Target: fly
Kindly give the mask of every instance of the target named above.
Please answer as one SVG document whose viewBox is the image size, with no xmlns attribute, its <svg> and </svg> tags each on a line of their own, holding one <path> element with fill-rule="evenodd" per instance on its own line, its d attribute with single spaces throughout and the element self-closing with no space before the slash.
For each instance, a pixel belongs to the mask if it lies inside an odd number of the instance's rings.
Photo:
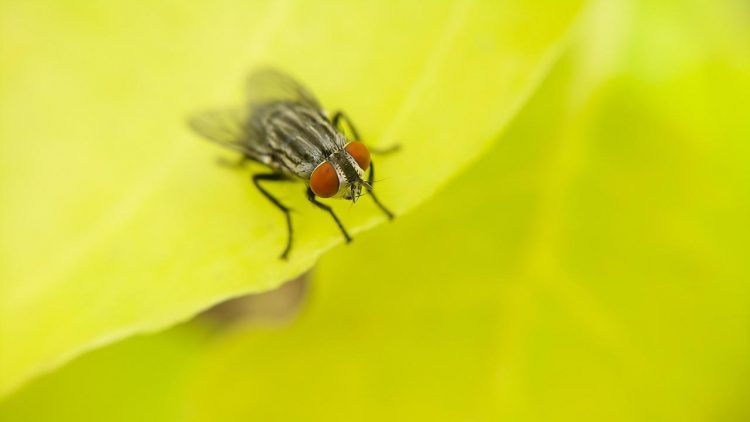
<svg viewBox="0 0 750 422">
<path fill-rule="evenodd" d="M 331 116 L 308 90 L 288 76 L 277 71 L 267 69 L 254 72 L 248 80 L 246 106 L 241 109 L 209 112 L 198 115 L 190 120 L 190 125 L 196 132 L 214 142 L 242 154 L 238 167 L 250 160 L 264 165 L 269 171 L 252 175 L 252 181 L 262 195 L 285 214 L 288 236 L 281 258 L 286 259 L 291 251 L 293 232 L 290 209 L 264 187 L 262 182 L 303 181 L 306 185 L 306 195 L 309 202 L 330 214 L 348 244 L 352 238 L 330 206 L 318 200 L 318 198 L 340 198 L 356 202 L 364 188 L 379 208 L 390 220 L 395 216 L 379 200 L 373 191 L 374 167 L 368 147 L 364 144 L 351 120 L 341 110 Z M 341 125 L 345 121 L 353 138 L 348 140 Z"/>
</svg>

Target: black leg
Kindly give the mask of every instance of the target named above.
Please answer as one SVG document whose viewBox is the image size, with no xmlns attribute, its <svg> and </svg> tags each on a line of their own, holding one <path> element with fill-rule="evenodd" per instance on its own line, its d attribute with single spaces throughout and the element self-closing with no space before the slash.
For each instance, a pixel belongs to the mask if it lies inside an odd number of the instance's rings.
<svg viewBox="0 0 750 422">
<path fill-rule="evenodd" d="M 342 119 L 346 121 L 355 140 L 362 142 L 362 138 L 360 136 L 356 128 L 352 122 L 346 114 L 341 111 L 337 111 L 331 120 L 334 127 L 341 131 L 340 122 Z M 378 155 L 384 155 L 392 153 L 400 150 L 400 144 L 395 144 L 391 146 L 384 148 L 373 148 L 368 146 L 369 151 L 373 154 Z"/>
<path fill-rule="evenodd" d="M 362 141 L 362 140 L 356 128 L 346 114 L 341 111 L 337 111 L 334 115 L 332 119 L 332 123 L 335 128 L 342 130 L 340 126 L 340 121 L 341 119 L 345 120 L 350 129 L 355 140 Z"/>
<path fill-rule="evenodd" d="M 387 216 L 389 220 L 394 219 L 394 214 L 389 210 L 382 204 L 374 193 L 372 186 L 374 181 L 374 164 L 375 163 L 371 162 L 369 171 L 367 188 L 368 192 L 376 204 Z"/>
<path fill-rule="evenodd" d="M 276 198 L 263 188 L 260 184 L 261 181 L 289 181 L 290 179 L 285 175 L 277 173 L 267 173 L 263 174 L 256 174 L 252 176 L 252 181 L 260 192 L 272 203 L 285 214 L 287 224 L 288 232 L 287 244 L 280 257 L 282 259 L 287 259 L 289 253 L 291 249 L 293 234 L 292 224 L 291 220 L 290 209 L 284 205 Z"/>
<path fill-rule="evenodd" d="M 368 147 L 369 150 L 371 154 L 376 155 L 386 155 L 399 151 L 401 148 L 400 144 L 394 144 L 392 145 L 384 148 L 380 148 Z"/>
<path fill-rule="evenodd" d="M 217 159 L 217 163 L 222 166 L 233 169 L 242 168 L 247 162 L 249 160 L 247 156 L 242 155 L 238 160 L 234 161 L 227 159 L 224 157 L 220 157 Z"/>
<path fill-rule="evenodd" d="M 349 234 L 333 211 L 331 207 L 317 200 L 315 195 L 311 188 L 307 187 L 307 197 L 309 201 L 319 208 L 324 210 L 328 212 L 334 220 L 342 233 L 347 243 L 351 242 L 352 238 Z"/>
</svg>

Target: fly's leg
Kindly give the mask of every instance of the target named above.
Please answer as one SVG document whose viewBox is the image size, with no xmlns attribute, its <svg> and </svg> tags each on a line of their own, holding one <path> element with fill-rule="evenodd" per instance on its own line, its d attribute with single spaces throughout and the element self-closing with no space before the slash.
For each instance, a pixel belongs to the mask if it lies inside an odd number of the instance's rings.
<svg viewBox="0 0 750 422">
<path fill-rule="evenodd" d="M 345 228 L 336 215 L 331 207 L 323 203 L 318 201 L 314 193 L 310 187 L 307 188 L 307 199 L 317 207 L 328 212 L 334 220 L 338 227 L 342 233 L 347 243 L 351 242 L 352 239 Z"/>
<path fill-rule="evenodd" d="M 247 156 L 243 155 L 237 160 L 235 162 L 224 157 L 217 158 L 217 163 L 222 166 L 229 168 L 234 169 L 242 168 L 247 162 L 249 160 Z"/>
<path fill-rule="evenodd" d="M 261 186 L 260 181 L 273 181 L 277 182 L 282 181 L 289 181 L 290 179 L 285 175 L 278 173 L 264 173 L 262 174 L 256 174 L 252 176 L 252 181 L 259 191 L 273 204 L 285 214 L 288 232 L 287 242 L 286 246 L 281 255 L 280 258 L 285 260 L 287 258 L 292 246 L 293 232 L 291 218 L 291 210 L 280 202 L 277 198 L 272 195 Z"/>
<path fill-rule="evenodd" d="M 331 120 L 334 127 L 340 130 L 343 130 L 340 126 L 340 122 L 342 119 L 345 120 L 350 129 L 352 134 L 357 141 L 362 141 L 362 140 L 356 128 L 348 117 L 345 113 L 341 111 L 337 111 L 333 116 Z"/>
<path fill-rule="evenodd" d="M 386 207 L 382 204 L 373 191 L 373 184 L 375 175 L 374 170 L 374 164 L 372 161 L 370 164 L 368 179 L 367 190 L 375 203 L 388 218 L 390 220 L 394 219 L 394 214 Z M 361 141 L 361 138 L 355 126 L 345 113 L 341 111 L 337 111 L 332 118 L 332 124 L 341 131 L 340 124 L 341 119 L 345 120 L 356 140 Z M 383 149 L 368 148 L 372 154 L 387 154 L 398 151 L 400 149 L 400 145 L 396 144 Z M 343 228 L 336 217 L 328 208 L 339 226 L 343 232 Z M 312 192 L 308 189 L 308 196 L 309 198 Z M 344 230 L 345 236 L 347 236 L 345 231 Z"/>
<path fill-rule="evenodd" d="M 374 163 L 371 161 L 368 178 L 368 184 L 365 186 L 370 196 L 383 213 L 387 216 L 389 220 L 393 220 L 395 216 L 391 211 L 382 204 L 375 194 L 373 188 L 373 184 L 375 175 L 374 170 Z"/>
<path fill-rule="evenodd" d="M 345 113 L 341 111 L 337 111 L 332 117 L 331 121 L 334 127 L 341 130 L 340 123 L 341 119 L 345 120 L 355 140 L 362 141 L 362 139 L 359 134 L 356 128 L 349 117 Z M 372 148 L 368 147 L 369 151 L 373 154 L 380 155 L 384 155 L 392 153 L 397 151 L 401 148 L 399 144 L 395 144 L 391 146 L 384 148 Z"/>
<path fill-rule="evenodd" d="M 386 155 L 399 151 L 401 148 L 400 144 L 397 143 L 387 147 L 383 148 L 378 148 L 368 147 L 368 150 L 374 155 Z"/>
</svg>

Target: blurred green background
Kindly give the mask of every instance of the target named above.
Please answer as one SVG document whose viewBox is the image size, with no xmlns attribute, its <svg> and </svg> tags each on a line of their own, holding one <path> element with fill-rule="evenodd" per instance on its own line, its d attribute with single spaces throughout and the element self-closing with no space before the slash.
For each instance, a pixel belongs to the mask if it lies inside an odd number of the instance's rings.
<svg viewBox="0 0 750 422">
<path fill-rule="evenodd" d="M 514 63 L 538 37 L 562 45 L 537 83 L 525 78 L 529 90 L 505 91 L 519 97 L 517 113 L 504 104 L 507 122 L 488 144 L 480 144 L 482 133 L 453 122 L 447 150 L 472 162 L 456 175 L 435 163 L 435 183 L 419 190 L 425 201 L 392 223 L 359 234 L 353 244 L 330 249 L 302 279 L 234 306 L 234 320 L 217 310 L 160 332 L 137 335 L 85 352 L 65 365 L 29 381 L 0 401 L 1 420 L 504 420 L 623 420 L 738 421 L 750 419 L 750 273 L 748 250 L 750 230 L 750 5 L 742 1 L 610 1 L 562 6 L 533 1 L 534 9 L 515 8 L 514 22 L 528 23 L 535 17 L 569 11 L 547 39 L 521 24 L 499 35 L 526 40 L 504 50 Z M 411 179 L 407 165 L 391 167 L 381 186 L 399 199 Z M 3 318 L 2 346 L 46 344 L 23 339 L 9 312 Z M 444 120 L 455 114 L 451 103 L 430 102 L 428 95 L 413 106 L 445 108 Z M 78 2 L 53 10 L 84 15 L 90 3 Z M 462 11 L 462 3 L 437 3 L 435 14 Z M 3 178 L 18 176 L 9 156 L 3 154 Z M 3 151 L 18 151 L 18 140 L 2 134 Z M 460 70 L 461 48 L 450 53 L 452 71 Z M 423 155 L 428 170 L 432 152 L 427 146 L 411 154 Z M 194 237 L 209 236 L 204 227 L 186 226 Z M 80 306 L 96 306 L 99 296 L 82 297 Z M 355 6 L 374 13 L 382 7 L 373 2 Z M 192 303 L 194 314 L 217 300 Z M 280 221 L 270 208 L 261 208 L 271 223 Z M 50 321 L 51 339 L 56 325 L 66 326 L 65 318 Z M 3 29 L 14 21 L 13 14 L 3 13 Z M 2 96 L 12 98 L 13 86 L 2 86 Z M 279 272 L 274 286 L 293 277 Z M 107 272 L 100 268 L 99 282 L 107 286 Z M 3 251 L 13 248 L 10 238 L 3 237 Z M 463 75 L 439 76 L 446 83 Z M 158 323 L 132 332 L 162 328 Z M 368 130 L 382 136 L 376 122 Z M 342 208 L 347 219 L 357 210 Z M 106 109 L 93 119 L 109 118 Z M 4 362 L 1 377 L 11 373 Z M 138 293 L 155 294 L 145 286 Z"/>
</svg>

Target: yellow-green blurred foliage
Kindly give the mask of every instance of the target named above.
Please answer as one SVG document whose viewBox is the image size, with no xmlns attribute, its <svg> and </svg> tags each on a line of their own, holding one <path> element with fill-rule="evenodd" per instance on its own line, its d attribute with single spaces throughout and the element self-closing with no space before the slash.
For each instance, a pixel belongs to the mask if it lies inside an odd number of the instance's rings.
<svg viewBox="0 0 750 422">
<path fill-rule="evenodd" d="M 35 381 L 0 403 L 2 420 L 590 420 L 746 420 L 750 418 L 750 270 L 747 261 L 750 232 L 750 7 L 744 2 L 700 2 L 604 1 L 591 4 L 579 19 L 566 49 L 494 144 L 464 172 L 413 211 L 325 254 L 311 274 L 309 295 L 298 317 L 284 326 L 239 325 L 217 333 L 200 320 L 159 333 L 130 339 L 92 352 Z M 412 174 L 383 174 L 382 187 L 411 178 Z M 455 138 L 455 151 L 478 145 Z"/>
<path fill-rule="evenodd" d="M 221 150 L 187 131 L 186 122 L 190 113 L 241 104 L 243 79 L 251 67 L 272 64 L 303 79 L 331 109 L 343 108 L 354 118 L 367 141 L 380 146 L 403 142 L 403 152 L 378 161 L 379 194 L 399 215 L 418 205 L 485 150 L 541 80 L 563 46 L 562 41 L 584 1 L 551 2 L 547 8 L 525 2 L 434 2 L 427 8 L 420 2 L 321 2 L 317 0 L 237 2 L 233 1 L 180 4 L 167 0 L 140 6 L 130 1 L 71 2 L 15 1 L 3 4 L 2 80 L 2 212 L 0 337 L 14 340 L 0 348 L 0 396 L 83 352 L 137 332 L 157 330 L 186 319 L 207 306 L 233 296 L 271 289 L 309 269 L 323 252 L 343 240 L 328 216 L 308 204 L 300 183 L 280 186 L 273 192 L 295 211 L 296 243 L 289 262 L 277 259 L 286 236 L 281 215 L 249 182 L 248 170 L 232 172 L 214 163 Z M 333 201 L 352 234 L 386 219 L 370 201 L 361 201 L 354 210 L 346 201 Z"/>
</svg>

